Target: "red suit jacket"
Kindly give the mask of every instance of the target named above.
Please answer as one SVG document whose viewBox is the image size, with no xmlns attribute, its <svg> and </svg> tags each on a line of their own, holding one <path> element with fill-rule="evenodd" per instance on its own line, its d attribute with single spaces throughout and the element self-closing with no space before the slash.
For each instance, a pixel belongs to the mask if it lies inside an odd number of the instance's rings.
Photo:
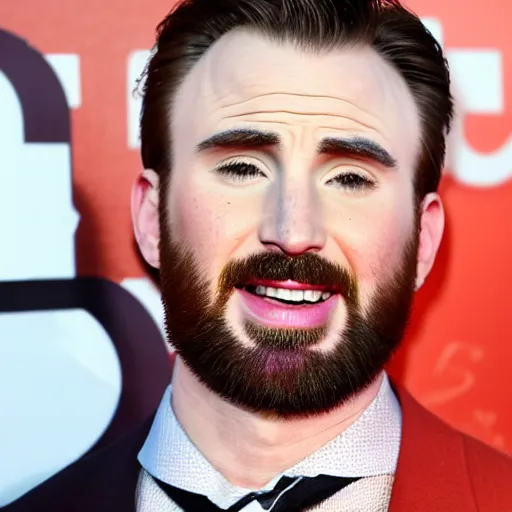
<svg viewBox="0 0 512 512">
<path fill-rule="evenodd" d="M 512 459 L 453 429 L 419 405 L 409 393 L 399 386 L 393 385 L 401 405 L 403 421 L 401 447 L 389 512 L 512 512 Z M 137 461 L 137 455 L 145 440 L 153 418 L 149 418 L 140 428 L 105 449 L 82 458 L 5 509 L 10 512 L 134 512 L 135 492 L 140 467 Z"/>
<path fill-rule="evenodd" d="M 404 388 L 393 385 L 401 405 L 403 418 L 401 446 L 389 512 L 512 512 L 512 458 L 490 448 L 478 441 L 453 429 L 422 407 Z"/>
</svg>

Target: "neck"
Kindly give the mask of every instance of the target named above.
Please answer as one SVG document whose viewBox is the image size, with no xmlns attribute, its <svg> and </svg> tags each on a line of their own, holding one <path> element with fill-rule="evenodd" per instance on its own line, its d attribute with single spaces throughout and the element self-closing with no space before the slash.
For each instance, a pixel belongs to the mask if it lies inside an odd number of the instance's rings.
<svg viewBox="0 0 512 512">
<path fill-rule="evenodd" d="M 276 476 L 320 448 L 352 425 L 370 404 L 377 394 L 383 378 L 382 373 L 364 390 L 343 405 L 327 413 L 309 418 L 286 420 L 266 417 L 245 411 L 222 399 L 203 385 L 177 356 L 173 372 L 172 404 L 176 417 L 187 435 L 213 467 L 223 475 L 231 484 L 249 489 L 260 489 Z"/>
</svg>

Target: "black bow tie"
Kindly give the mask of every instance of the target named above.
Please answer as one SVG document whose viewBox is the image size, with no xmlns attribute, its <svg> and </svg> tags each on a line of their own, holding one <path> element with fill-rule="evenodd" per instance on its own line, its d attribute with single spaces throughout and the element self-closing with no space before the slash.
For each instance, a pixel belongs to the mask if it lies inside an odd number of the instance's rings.
<svg viewBox="0 0 512 512">
<path fill-rule="evenodd" d="M 249 493 L 227 509 L 227 512 L 238 512 L 251 502 L 256 499 L 265 511 L 272 507 L 272 512 L 294 512 L 301 511 L 318 504 L 327 499 L 342 489 L 361 478 L 337 477 L 325 475 L 320 475 L 316 477 L 292 477 L 283 476 L 272 490 Z M 214 504 L 205 496 L 186 491 L 170 485 L 156 478 L 152 477 L 158 485 L 172 500 L 176 504 L 186 512 L 224 512 L 221 508 Z"/>
</svg>

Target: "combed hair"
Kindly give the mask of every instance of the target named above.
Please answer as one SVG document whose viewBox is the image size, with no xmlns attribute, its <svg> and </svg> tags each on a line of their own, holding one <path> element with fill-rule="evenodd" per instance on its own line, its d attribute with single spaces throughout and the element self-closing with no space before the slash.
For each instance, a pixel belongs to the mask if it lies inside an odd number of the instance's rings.
<svg viewBox="0 0 512 512">
<path fill-rule="evenodd" d="M 179 86 L 194 65 L 216 41 L 229 31 L 239 28 L 249 28 L 277 42 L 289 42 L 304 50 L 318 52 L 349 46 L 366 45 L 371 47 L 397 70 L 405 80 L 415 100 L 421 119 L 421 147 L 414 182 L 415 195 L 419 201 L 428 193 L 438 190 L 446 149 L 446 136 L 450 129 L 453 113 L 453 104 L 448 66 L 441 47 L 417 16 L 402 6 L 398 0 L 185 0 L 177 5 L 158 26 L 156 44 L 142 79 L 143 101 L 140 126 L 142 164 L 158 172 L 163 184 L 167 183 L 172 167 L 172 143 L 170 130 L 173 99 Z"/>
</svg>

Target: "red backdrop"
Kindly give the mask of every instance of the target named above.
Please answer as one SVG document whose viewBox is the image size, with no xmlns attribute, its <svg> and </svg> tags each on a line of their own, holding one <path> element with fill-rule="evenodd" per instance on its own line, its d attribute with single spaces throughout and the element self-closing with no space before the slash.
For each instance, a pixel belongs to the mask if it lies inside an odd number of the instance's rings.
<svg viewBox="0 0 512 512">
<path fill-rule="evenodd" d="M 450 160 L 441 189 L 448 216 L 447 232 L 433 273 L 418 295 L 411 330 L 403 347 L 391 365 L 391 373 L 405 384 L 422 403 L 455 426 L 499 448 L 512 452 L 512 415 L 509 378 L 512 361 L 512 266 L 509 261 L 512 250 L 512 137 L 512 44 L 508 20 L 512 19 L 512 4 L 506 0 L 484 1 L 411 0 L 409 4 L 433 29 L 447 51 L 454 74 L 454 91 L 460 102 L 460 117 L 451 144 Z M 140 166 L 138 150 L 130 146 L 128 133 L 134 131 L 136 115 L 129 114 L 129 91 L 134 85 L 128 69 L 136 51 L 149 49 L 153 45 L 155 24 L 170 10 L 173 2 L 164 0 L 87 0 L 19 0 L 0 3 L 0 27 L 24 38 L 44 54 L 73 54 L 79 57 L 79 80 L 80 100 L 72 110 L 72 133 L 74 202 L 81 216 L 77 237 L 77 273 L 81 276 L 98 276 L 118 282 L 144 276 L 144 271 L 133 245 L 129 213 L 130 185 Z"/>
</svg>

